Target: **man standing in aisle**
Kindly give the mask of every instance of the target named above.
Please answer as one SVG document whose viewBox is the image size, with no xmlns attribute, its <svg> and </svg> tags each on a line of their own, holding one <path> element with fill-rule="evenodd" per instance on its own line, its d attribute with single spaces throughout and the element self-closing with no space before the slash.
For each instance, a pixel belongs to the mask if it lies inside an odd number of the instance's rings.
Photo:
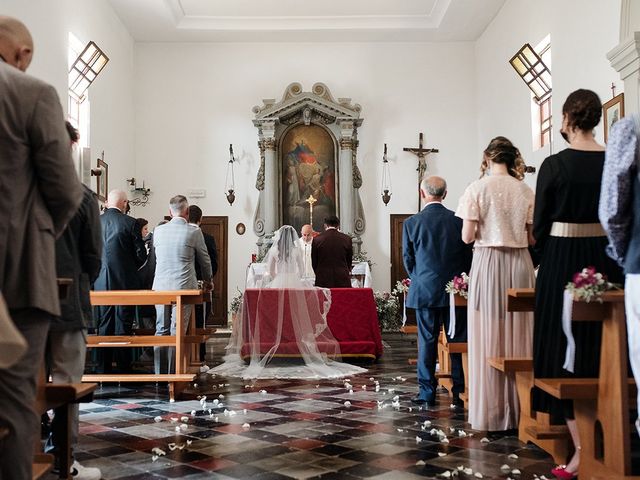
<svg viewBox="0 0 640 480">
<path fill-rule="evenodd" d="M 154 231 L 154 245 L 156 256 L 156 268 L 153 286 L 153 290 L 167 290 L 198 289 L 195 265 L 199 265 L 202 273 L 202 277 L 206 291 L 210 290 L 212 275 L 211 264 L 202 233 L 198 227 L 188 223 L 189 213 L 189 206 L 186 197 L 178 195 L 170 199 L 169 207 L 172 220 L 166 224 L 156 227 Z M 157 305 L 156 335 L 176 335 L 176 307 L 167 305 Z M 154 355 L 155 373 L 175 373 L 175 347 L 154 347 Z M 191 305 L 184 305 L 182 310 L 184 322 L 182 332 L 186 334 L 191 312 Z"/>
<path fill-rule="evenodd" d="M 448 331 L 449 321 L 449 296 L 445 291 L 445 287 L 448 282 L 463 272 L 469 272 L 472 256 L 472 244 L 466 245 L 462 240 L 462 220 L 441 204 L 447 193 L 447 184 L 443 178 L 432 176 L 421 181 L 420 193 L 425 202 L 423 210 L 405 220 L 403 226 L 403 257 L 405 269 L 409 274 L 411 281 L 405 304 L 407 308 L 415 308 L 418 331 L 418 351 L 417 374 L 419 389 L 418 395 L 411 400 L 418 404 L 435 405 L 437 382 L 435 375 L 438 338 L 442 324 Z M 465 390 L 461 354 L 451 354 L 451 363 L 453 404 L 457 406 L 463 405 L 459 395 Z M 456 308 L 456 330 L 453 337 L 447 337 L 450 342 L 466 342 L 466 308 Z"/>
<path fill-rule="evenodd" d="M 44 360 L 44 351 L 51 318 L 60 314 L 55 261 L 55 238 L 61 234 L 81 203 L 82 190 L 70 156 L 70 145 L 58 96 L 52 86 L 25 74 L 33 56 L 33 41 L 27 28 L 19 20 L 0 15 L 0 159 L 0 289 L 8 305 L 10 317 L 27 342 L 27 352 L 9 369 L 0 369 L 0 430 L 9 431 L 0 446 L 0 479 L 31 479 L 32 473 L 33 447 L 40 425 L 39 417 L 31 406 L 35 404 L 37 377 Z"/>
<path fill-rule="evenodd" d="M 141 288 L 141 281 L 138 272 L 147 259 L 147 253 L 140 229 L 135 219 L 125 214 L 128 202 L 126 193 L 120 190 L 113 190 L 108 194 L 106 208 L 100 218 L 102 229 L 103 250 L 101 270 L 93 288 L 97 291 L 124 290 L 135 290 Z M 98 335 L 131 335 L 135 316 L 135 306 L 96 306 L 98 330 Z M 119 373 L 129 373 L 131 368 L 131 348 L 100 348 L 98 354 L 98 365 L 99 373 L 112 373 L 112 359 L 114 356 Z"/>
</svg>

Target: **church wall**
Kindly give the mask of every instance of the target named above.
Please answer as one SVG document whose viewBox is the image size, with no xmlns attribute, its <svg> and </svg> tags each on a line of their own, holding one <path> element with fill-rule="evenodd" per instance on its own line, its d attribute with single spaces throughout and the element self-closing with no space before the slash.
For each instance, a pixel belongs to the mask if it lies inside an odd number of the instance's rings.
<svg viewBox="0 0 640 480">
<path fill-rule="evenodd" d="M 89 2 L 84 0 L 0 0 L 0 13 L 17 17 L 24 22 L 31 31 L 35 43 L 34 58 L 28 73 L 55 85 L 65 112 L 67 108 L 68 62 L 68 35 L 70 31 L 84 43 L 94 40 L 111 59 L 89 90 L 91 125 L 90 141 L 94 166 L 98 155 L 105 150 L 105 160 L 109 165 L 109 188 L 125 188 L 125 179 L 134 175 L 133 141 L 134 135 L 133 104 L 133 63 L 134 41 L 106 0 L 93 0 Z M 92 185 L 95 190 L 95 177 L 92 177 Z"/>
<path fill-rule="evenodd" d="M 616 82 L 616 94 L 623 92 L 623 84 L 607 59 L 605 54 L 618 43 L 620 18 L 620 0 L 542 0 L 535 2 L 524 0 L 508 0 L 475 44 L 477 80 L 478 141 L 481 148 L 487 145 L 490 139 L 498 135 L 503 135 L 511 139 L 520 149 L 527 163 L 539 167 L 544 158 L 550 154 L 549 146 L 534 152 L 531 128 L 531 98 L 528 88 L 507 61 L 527 42 L 534 47 L 550 33 L 552 57 L 553 99 L 552 107 L 554 140 L 551 151 L 558 152 L 567 146 L 559 135 L 562 105 L 568 94 L 579 88 L 591 89 L 599 95 L 603 103 L 611 98 L 611 83 Z M 597 141 L 604 143 L 602 125 L 596 127 Z M 535 176 L 527 175 L 527 183 L 535 187 Z"/>
<path fill-rule="evenodd" d="M 335 97 L 350 97 L 362 106 L 363 125 L 359 130 L 358 162 L 363 178 L 361 193 L 367 220 L 364 248 L 376 264 L 373 271 L 375 289 L 389 289 L 389 213 L 415 213 L 417 206 L 417 157 L 402 151 L 403 147 L 417 147 L 419 131 L 425 132 L 426 146 L 439 148 L 441 153 L 428 159 L 428 173 L 442 175 L 450 182 L 448 206 L 454 209 L 466 183 L 475 177 L 479 160 L 476 138 L 474 86 L 474 56 L 472 43 L 411 44 L 330 43 L 320 44 L 176 44 L 138 43 L 135 57 L 135 124 L 136 178 L 144 178 L 153 190 L 151 204 L 144 209 L 145 216 L 154 224 L 166 213 L 168 198 L 177 193 L 187 194 L 190 188 L 206 188 L 206 198 L 189 198 L 202 207 L 206 215 L 229 216 L 229 296 L 233 295 L 237 287 L 243 288 L 246 267 L 256 249 L 252 223 L 258 195 L 255 184 L 259 161 L 257 129 L 252 125 L 252 106 L 262 104 L 263 97 L 280 99 L 289 83 L 296 81 L 308 92 L 316 81 L 325 83 Z M 236 166 L 236 202 L 230 207 L 223 194 L 230 142 L 238 159 Z M 380 197 L 383 145 L 387 142 L 394 191 L 391 201 L 385 208 Z M 235 226 L 239 221 L 248 227 L 244 236 L 236 235 Z"/>
</svg>

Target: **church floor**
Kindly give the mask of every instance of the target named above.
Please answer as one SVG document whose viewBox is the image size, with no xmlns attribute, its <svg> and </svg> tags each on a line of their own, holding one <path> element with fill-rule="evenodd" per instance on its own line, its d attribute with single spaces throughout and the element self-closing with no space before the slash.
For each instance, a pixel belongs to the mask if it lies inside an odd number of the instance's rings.
<svg viewBox="0 0 640 480">
<path fill-rule="evenodd" d="M 391 335 L 385 338 L 385 357 L 366 374 L 350 379 L 353 389 L 351 395 L 341 380 L 307 382 L 268 380 L 251 383 L 236 379 L 225 380 L 202 376 L 181 401 L 169 403 L 166 386 L 105 385 L 97 390 L 93 403 L 81 405 L 80 441 L 76 457 L 85 466 L 100 467 L 104 479 L 213 479 L 349 479 L 393 480 L 448 477 L 446 473 L 463 468 L 458 478 L 496 478 L 531 479 L 549 475 L 553 459 L 534 446 L 521 444 L 516 437 L 490 435 L 468 429 L 465 411 L 450 408 L 448 397 L 440 395 L 438 407 L 420 410 L 409 402 L 416 392 L 415 369 L 407 364 L 407 359 L 415 355 L 415 342 L 406 337 Z M 210 364 L 216 364 L 226 339 L 220 338 L 208 343 Z M 439 429 L 446 434 L 446 441 L 431 433 L 430 429 Z M 152 451 L 156 447 L 167 453 L 156 457 Z M 198 398 L 207 395 L 205 410 Z M 399 405 L 393 406 L 395 396 L 399 396 Z M 375 381 L 379 382 L 380 390 L 375 392 Z"/>
</svg>

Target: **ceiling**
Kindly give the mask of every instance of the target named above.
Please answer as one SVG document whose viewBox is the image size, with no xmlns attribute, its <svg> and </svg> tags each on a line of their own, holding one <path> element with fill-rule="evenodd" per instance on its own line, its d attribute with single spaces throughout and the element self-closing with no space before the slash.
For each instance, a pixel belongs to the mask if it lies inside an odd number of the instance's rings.
<svg viewBox="0 0 640 480">
<path fill-rule="evenodd" d="M 318 0 L 314 1 L 306 0 L 108 0 L 135 40 L 141 42 L 259 42 L 263 41 L 286 42 L 325 41 L 469 41 L 477 39 L 501 8 L 506 0 Z"/>
</svg>

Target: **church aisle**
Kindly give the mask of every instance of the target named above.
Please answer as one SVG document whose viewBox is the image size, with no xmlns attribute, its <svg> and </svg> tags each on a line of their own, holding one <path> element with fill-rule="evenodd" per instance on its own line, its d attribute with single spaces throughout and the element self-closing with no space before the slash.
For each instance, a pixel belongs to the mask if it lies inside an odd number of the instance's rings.
<svg viewBox="0 0 640 480">
<path fill-rule="evenodd" d="M 501 478 L 530 479 L 549 474 L 553 459 L 534 446 L 525 446 L 514 437 L 496 437 L 468 429 L 465 411 L 451 409 L 447 397 L 440 395 L 438 407 L 423 411 L 409 403 L 417 390 L 414 367 L 407 365 L 407 358 L 414 356 L 415 343 L 398 335 L 388 335 L 384 358 L 366 374 L 351 379 L 352 394 L 341 380 L 311 382 L 266 380 L 250 384 L 234 378 L 225 384 L 217 379 L 202 377 L 198 385 L 186 393 L 193 399 L 168 403 L 166 386 L 108 386 L 97 390 L 94 402 L 81 406 L 79 450 L 76 457 L 83 465 L 99 467 L 105 479 L 219 478 L 224 479 L 392 479 L 444 478 L 440 474 L 463 468 L 458 478 Z M 227 339 L 218 338 L 207 346 L 219 355 Z M 206 394 L 206 401 L 197 398 Z"/>
</svg>

